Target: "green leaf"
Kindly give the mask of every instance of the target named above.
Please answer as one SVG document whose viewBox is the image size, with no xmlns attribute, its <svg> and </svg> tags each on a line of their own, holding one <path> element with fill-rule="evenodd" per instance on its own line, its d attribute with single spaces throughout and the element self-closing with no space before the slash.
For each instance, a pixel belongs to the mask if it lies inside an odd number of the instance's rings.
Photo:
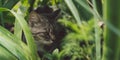
<svg viewBox="0 0 120 60">
<path fill-rule="evenodd" d="M 25 36 L 27 43 L 28 46 L 31 51 L 31 55 L 33 60 L 37 60 L 37 49 L 35 44 L 34 39 L 31 32 L 29 27 L 28 26 L 28 25 L 23 16 L 20 15 L 11 10 L 9 11 L 15 16 L 21 27 L 22 28 L 25 35 Z"/>
<path fill-rule="evenodd" d="M 1 6 L 0 11 L 0 12 L 4 11 L 8 11 L 10 10 L 6 8 L 2 8 Z"/>
<path fill-rule="evenodd" d="M 0 60 L 16 60 L 18 59 L 7 50 L 3 47 L 0 45 Z"/>
<path fill-rule="evenodd" d="M 59 49 L 55 49 L 52 53 L 54 55 L 58 55 L 59 53 Z"/>
<path fill-rule="evenodd" d="M 71 0 L 65 0 L 65 2 L 68 6 L 73 15 L 76 20 L 76 21 L 78 24 L 78 26 L 81 25 L 81 21 L 80 17 L 78 13 L 78 11 L 74 4 L 73 5 L 73 1 Z"/>
<path fill-rule="evenodd" d="M 86 0 L 74 0 L 77 2 L 89 12 L 92 13 L 94 11 L 88 6 L 90 5 L 86 4 Z"/>
<path fill-rule="evenodd" d="M 15 22 L 14 33 L 16 36 L 17 37 L 20 39 L 22 38 L 22 29 L 18 21 L 19 20 L 15 20 Z M 19 8 L 17 12 L 17 13 L 21 15 L 22 13 Z"/>
<path fill-rule="evenodd" d="M 9 50 L 11 51 L 9 52 L 11 52 L 21 60 L 28 59 L 37 60 L 38 56 L 37 58 L 37 51 L 35 43 L 31 32 L 28 26 L 28 25 L 25 20 L 24 17 L 19 14 L 18 14 L 11 10 L 3 8 L 0 8 L 1 11 L 5 11 L 3 10 L 10 11 L 16 18 L 16 19 L 20 25 L 23 30 L 24 33 L 26 38 L 28 47 L 22 42 L 21 42 L 20 38 L 18 38 L 12 34 L 8 32 L 9 33 L 4 32 L 4 30 L 7 31 L 5 29 L 1 27 L 0 30 L 1 28 L 1 33 L 0 37 L 1 41 L 1 44 Z M 7 42 L 8 40 L 7 46 L 5 42 Z M 10 40 L 15 40 L 13 42 Z M 16 46 L 19 44 L 20 44 L 20 46 Z M 15 49 L 13 52 L 12 49 Z M 11 36 L 6 36 L 9 35 Z M 24 48 L 24 52 L 23 50 Z"/>
<path fill-rule="evenodd" d="M 26 49 L 25 51 L 21 51 L 24 49 L 22 48 L 26 48 L 27 50 L 27 48 L 24 43 L 23 43 L 18 39 L 11 33 L 2 27 L 0 25 L 0 45 L 2 45 L 4 47 L 14 55 L 19 59 L 22 60 L 26 60 L 28 55 L 26 53 Z M 24 47 L 23 46 L 24 44 Z M 28 52 L 29 52 L 29 51 L 28 50 Z"/>
<path fill-rule="evenodd" d="M 19 0 L 5 0 L 3 3 L 2 7 L 9 8 L 7 9 L 12 9 L 14 6 Z"/>
</svg>

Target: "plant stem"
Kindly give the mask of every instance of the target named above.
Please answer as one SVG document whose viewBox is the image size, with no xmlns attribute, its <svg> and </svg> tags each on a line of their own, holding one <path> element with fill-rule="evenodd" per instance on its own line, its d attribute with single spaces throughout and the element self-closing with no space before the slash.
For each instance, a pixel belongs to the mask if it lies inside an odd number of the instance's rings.
<svg viewBox="0 0 120 60">
<path fill-rule="evenodd" d="M 120 6 L 119 8 L 120 4 L 120 0 L 104 0 L 104 11 L 103 9 L 104 14 L 102 15 L 104 15 L 104 19 L 106 23 L 105 31 L 104 38 L 105 42 L 104 40 L 104 49 L 103 54 L 104 52 L 102 60 L 120 60 L 119 56 L 120 54 L 120 47 L 119 49 L 120 43 L 120 35 L 119 34 L 115 34 L 117 33 L 115 32 L 120 33 L 120 22 L 119 24 L 120 20 Z M 117 31 L 114 31 L 115 30 Z"/>
<path fill-rule="evenodd" d="M 98 13 L 97 5 L 96 1 L 97 2 L 96 0 L 92 0 L 93 6 L 94 11 L 96 11 L 96 14 L 94 14 L 94 18 L 95 26 L 95 38 L 96 50 L 96 60 L 101 60 L 101 44 L 100 41 L 101 43 L 100 39 L 100 35 L 101 35 L 99 26 L 98 25 L 99 20 L 96 16 L 97 12 Z"/>
</svg>

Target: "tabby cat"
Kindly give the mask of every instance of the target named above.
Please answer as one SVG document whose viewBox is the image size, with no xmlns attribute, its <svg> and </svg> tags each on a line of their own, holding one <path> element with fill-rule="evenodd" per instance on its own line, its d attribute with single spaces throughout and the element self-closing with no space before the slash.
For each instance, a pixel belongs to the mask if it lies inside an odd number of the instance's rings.
<svg viewBox="0 0 120 60">
<path fill-rule="evenodd" d="M 48 46 L 52 44 L 54 43 L 52 42 L 56 39 L 55 36 L 54 32 L 55 30 L 55 24 L 57 19 L 56 19 L 58 16 L 60 12 L 60 10 L 59 9 L 55 11 L 53 11 L 53 9 L 47 6 L 43 7 L 40 7 L 30 13 L 29 20 L 28 22 L 31 29 L 31 31 L 35 40 L 36 46 L 37 44 L 38 51 L 44 51 L 43 48 L 44 46 Z"/>
</svg>

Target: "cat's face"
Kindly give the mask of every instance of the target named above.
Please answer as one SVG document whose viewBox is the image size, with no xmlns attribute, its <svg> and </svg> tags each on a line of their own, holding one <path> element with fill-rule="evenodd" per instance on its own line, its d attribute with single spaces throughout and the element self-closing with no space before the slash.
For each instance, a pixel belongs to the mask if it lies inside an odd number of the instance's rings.
<svg viewBox="0 0 120 60">
<path fill-rule="evenodd" d="M 40 14 L 35 11 L 32 11 L 30 14 L 29 18 L 29 22 L 28 20 L 30 28 L 36 43 L 38 44 L 36 45 L 42 45 L 40 44 L 44 45 L 48 45 L 53 43 L 53 40 L 55 40 L 55 36 L 53 32 L 54 32 L 54 25 L 53 27 L 55 20 L 48 18 L 48 14 L 47 16 Z M 53 23 L 51 23 L 52 20 Z M 51 16 L 50 15 L 50 17 L 51 17 Z M 55 18 L 55 17 L 54 16 L 54 18 Z"/>
</svg>

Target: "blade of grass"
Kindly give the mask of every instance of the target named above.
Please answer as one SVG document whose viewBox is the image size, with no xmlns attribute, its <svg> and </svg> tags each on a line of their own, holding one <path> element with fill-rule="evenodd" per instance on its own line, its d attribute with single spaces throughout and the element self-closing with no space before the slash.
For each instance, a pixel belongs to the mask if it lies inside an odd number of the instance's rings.
<svg viewBox="0 0 120 60">
<path fill-rule="evenodd" d="M 74 0 L 77 2 L 82 6 L 89 12 L 99 19 L 99 20 L 103 20 L 97 10 L 98 9 L 91 9 L 96 7 L 94 6 L 93 5 L 91 2 L 83 0 Z M 91 5 L 91 7 L 88 5 L 89 4 Z M 87 2 L 88 4 L 86 4 Z"/>
<path fill-rule="evenodd" d="M 16 60 L 18 59 L 7 50 L 2 46 L 0 44 L 0 60 Z"/>
<path fill-rule="evenodd" d="M 11 10 L 4 8 L 0 8 L 0 11 L 10 11 L 16 18 L 16 19 L 19 23 L 21 27 L 22 28 L 25 35 L 26 41 L 27 39 L 27 44 L 31 53 L 30 54 L 31 58 L 30 56 L 31 60 L 37 60 L 37 57 L 39 59 L 37 56 L 37 51 L 35 43 L 31 32 L 24 18 L 25 17 L 23 17 L 20 15 Z M 17 40 L 16 39 L 16 41 L 17 41 Z M 21 49 L 21 51 L 22 51 L 22 50 Z M 24 51 L 24 53 L 25 53 L 25 52 Z"/>
<path fill-rule="evenodd" d="M 29 27 L 28 26 L 28 25 L 23 17 L 20 15 L 11 10 L 9 11 L 15 16 L 19 23 L 21 27 L 22 28 L 25 35 L 25 37 L 27 41 L 28 47 L 30 48 L 32 57 L 33 57 L 32 60 L 37 60 L 37 49 L 35 44 L 34 39 L 31 32 Z"/>
<path fill-rule="evenodd" d="M 96 60 L 101 60 L 101 42 L 100 39 L 101 41 L 100 36 L 101 36 L 100 29 L 98 25 L 98 23 L 99 19 L 97 18 L 95 14 L 94 15 L 94 19 L 95 25 L 94 23 L 95 27 L 95 38 L 96 50 Z M 94 0 L 92 0 L 93 6 L 95 8 L 93 8 L 95 12 L 97 10 L 96 1 Z"/>
<path fill-rule="evenodd" d="M 96 5 L 96 7 L 95 5 L 96 9 L 100 15 L 101 16 L 103 16 L 102 11 L 103 13 L 102 6 L 102 0 L 92 0 L 95 2 L 92 4 Z"/>
<path fill-rule="evenodd" d="M 88 1 L 82 0 L 74 0 L 77 2 L 87 10 L 88 12 L 93 13 L 93 12 L 89 6 L 89 5 L 85 3 Z"/>
<path fill-rule="evenodd" d="M 21 60 L 26 60 L 28 58 L 29 55 L 26 54 L 26 51 L 22 51 L 23 50 L 21 45 L 25 45 L 21 43 L 21 41 L 17 41 L 18 39 L 12 34 L 10 32 L 5 29 L 3 27 L 0 26 L 0 45 L 4 46 L 7 50 L 10 51 L 12 54 L 15 55 L 16 57 Z M 24 46 L 25 48 L 28 48 Z M 21 45 L 20 44 L 21 44 Z M 29 52 L 29 51 L 28 52 Z"/>
<path fill-rule="evenodd" d="M 3 3 L 2 7 L 8 8 L 11 9 L 15 6 L 14 5 L 20 0 L 5 0 Z"/>
<path fill-rule="evenodd" d="M 81 25 L 81 21 L 80 16 L 79 17 L 78 11 L 74 4 L 73 4 L 72 0 L 65 0 L 65 2 L 68 6 L 72 13 L 79 27 Z"/>
<path fill-rule="evenodd" d="M 21 39 L 22 37 L 22 29 L 18 21 L 19 20 L 15 20 L 15 22 L 14 33 L 16 36 L 17 37 L 21 40 L 23 39 Z M 17 12 L 17 13 L 21 15 L 22 13 L 19 8 Z"/>
<path fill-rule="evenodd" d="M 4 13 L 0 12 L 0 23 L 3 27 L 4 26 L 3 19 L 3 14 Z M 2 0 L 0 0 L 0 7 L 2 7 Z"/>
<path fill-rule="evenodd" d="M 120 47 L 120 32 L 119 34 L 120 30 L 120 19 L 119 14 L 120 16 L 120 8 L 119 7 L 120 3 L 119 5 L 120 0 L 114 0 L 116 1 L 110 0 L 105 0 L 104 3 L 104 9 L 103 7 L 104 10 L 103 11 L 104 15 L 103 13 L 105 21 L 110 24 L 108 25 L 106 25 L 105 30 L 104 39 L 105 39 L 104 43 L 105 41 L 104 46 L 104 51 L 102 52 L 104 52 L 102 60 L 120 60 L 119 58 L 120 50 L 119 45 Z M 111 24 L 113 26 L 111 26 L 113 29 L 108 28 L 111 27 L 109 25 Z M 112 31 L 115 30 L 117 31 Z"/>
<path fill-rule="evenodd" d="M 17 9 L 17 14 L 22 15 L 20 16 L 25 17 L 28 7 L 29 7 L 28 0 L 22 0 L 19 2 L 21 3 L 17 5 L 14 7 L 19 7 Z M 22 37 L 22 29 L 18 21 L 19 20 L 15 20 L 15 21 L 14 34 L 19 38 L 21 39 Z M 32 3 L 34 1 L 29 1 Z M 15 8 L 15 9 L 16 9 L 17 8 Z"/>
<path fill-rule="evenodd" d="M 4 13 L 0 12 L 0 23 L 3 27 L 4 25 L 4 23 L 3 14 Z"/>
</svg>

